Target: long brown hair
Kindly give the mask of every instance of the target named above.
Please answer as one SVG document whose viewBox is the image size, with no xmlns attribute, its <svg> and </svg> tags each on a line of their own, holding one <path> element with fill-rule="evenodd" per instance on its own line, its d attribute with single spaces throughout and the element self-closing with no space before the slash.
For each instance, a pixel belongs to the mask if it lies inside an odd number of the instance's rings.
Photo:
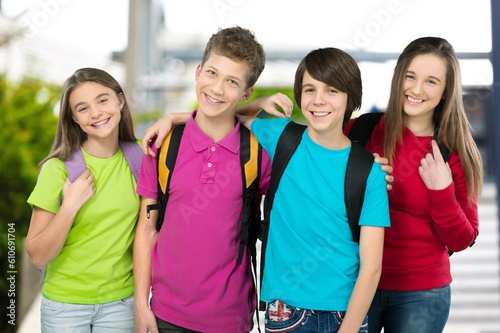
<svg viewBox="0 0 500 333">
<path fill-rule="evenodd" d="M 72 112 L 69 101 L 71 94 L 75 88 L 86 82 L 92 82 L 97 83 L 113 90 L 117 96 L 123 99 L 124 103 L 121 118 L 119 125 L 119 141 L 136 141 L 131 113 L 123 91 L 119 83 L 108 73 L 102 70 L 94 68 L 81 68 L 68 78 L 63 85 L 60 101 L 60 110 L 58 124 L 55 139 L 51 150 L 46 158 L 41 161 L 40 168 L 48 159 L 56 157 L 64 161 L 87 140 L 87 135 L 73 119 Z"/>
<path fill-rule="evenodd" d="M 404 125 L 404 111 L 402 107 L 404 98 L 403 87 L 405 76 L 411 61 L 418 55 L 432 54 L 439 57 L 445 61 L 447 67 L 446 76 L 446 86 L 442 100 L 436 107 L 433 114 L 434 127 L 438 132 L 438 139 L 452 152 L 456 152 L 459 156 L 464 169 L 468 190 L 469 199 L 478 197 L 481 191 L 483 180 L 483 167 L 481 155 L 472 135 L 472 129 L 465 112 L 462 97 L 462 87 L 460 65 L 453 47 L 447 40 L 437 37 L 422 37 L 413 41 L 404 49 L 397 62 L 392 79 L 390 96 L 386 112 L 384 153 L 390 162 L 394 160 L 396 145 L 401 142 Z"/>
</svg>

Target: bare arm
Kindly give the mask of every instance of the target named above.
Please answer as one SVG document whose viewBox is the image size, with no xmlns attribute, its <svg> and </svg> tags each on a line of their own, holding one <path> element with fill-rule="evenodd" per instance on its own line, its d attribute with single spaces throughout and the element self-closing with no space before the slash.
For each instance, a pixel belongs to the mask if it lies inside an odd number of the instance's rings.
<svg viewBox="0 0 500 333">
<path fill-rule="evenodd" d="M 67 179 L 63 185 L 63 189 L 64 199 L 58 212 L 55 214 L 35 206 L 33 210 L 29 229 L 26 240 L 26 250 L 33 265 L 39 269 L 41 269 L 58 256 L 63 247 L 78 211 L 95 193 L 94 178 L 88 169 L 72 183 Z"/>
<path fill-rule="evenodd" d="M 150 146 L 150 142 L 156 138 L 155 146 L 159 149 L 164 139 L 175 125 L 185 124 L 189 119 L 192 113 L 170 113 L 156 121 L 155 123 L 146 130 L 144 136 L 141 141 L 141 145 L 144 152 L 152 156 L 156 156 L 155 155 Z"/>
<path fill-rule="evenodd" d="M 362 226 L 360 238 L 360 271 L 352 294 L 348 306 L 345 317 L 337 333 L 358 332 L 363 320 L 367 313 L 378 285 L 381 273 L 383 245 L 384 237 L 384 227 Z"/>
<path fill-rule="evenodd" d="M 261 110 L 265 110 L 269 113 L 277 117 L 290 116 L 292 111 L 293 105 L 292 101 L 285 95 L 280 93 L 277 93 L 273 95 L 260 97 L 239 107 L 237 113 L 244 116 L 248 116 L 255 117 Z M 149 144 L 155 137 L 156 139 L 155 146 L 159 148 L 164 139 L 175 125 L 185 124 L 188 120 L 191 114 L 192 113 L 170 113 L 156 121 L 155 123 L 146 130 L 141 142 L 142 150 L 151 156 L 155 156 Z M 278 104 L 282 108 L 284 113 L 280 112 L 277 108 Z"/>
<path fill-rule="evenodd" d="M 140 214 L 134 241 L 133 258 L 134 276 L 135 294 L 134 298 L 135 328 L 135 332 L 140 333 L 147 332 L 158 333 L 155 316 L 149 306 L 149 298 L 151 283 L 152 255 L 153 249 L 157 239 L 158 233 L 156 229 L 156 223 L 159 213 L 155 210 L 150 211 L 150 216 L 148 219 L 146 207 L 151 204 L 155 204 L 157 200 L 148 198 L 141 197 L 141 207 Z"/>
<path fill-rule="evenodd" d="M 277 93 L 272 95 L 260 97 L 238 107 L 237 113 L 242 116 L 250 116 L 255 117 L 260 111 L 264 110 L 268 113 L 276 117 L 290 117 L 292 112 L 293 106 L 293 102 L 285 95 L 281 93 Z M 281 113 L 276 106 L 280 106 L 283 110 Z"/>
</svg>

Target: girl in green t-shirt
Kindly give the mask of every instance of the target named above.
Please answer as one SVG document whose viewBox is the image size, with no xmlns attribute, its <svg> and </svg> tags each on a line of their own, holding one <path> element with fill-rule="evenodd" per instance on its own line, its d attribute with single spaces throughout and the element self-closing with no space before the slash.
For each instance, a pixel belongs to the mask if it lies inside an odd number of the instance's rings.
<svg viewBox="0 0 500 333">
<path fill-rule="evenodd" d="M 139 196 L 135 193 L 136 181 L 120 146 L 121 141 L 136 142 L 131 114 L 124 93 L 118 82 L 107 72 L 92 68 L 81 68 L 67 79 L 62 88 L 59 120 L 54 144 L 49 154 L 40 164 L 40 171 L 37 183 L 27 202 L 34 208 L 26 241 L 26 250 L 33 265 L 40 269 L 45 269 L 45 278 L 42 289 L 41 322 L 43 332 L 134 332 L 133 296 L 134 292 L 132 258 L 133 239 L 140 205 Z M 76 180 L 70 182 L 64 162 L 76 151 L 81 151 L 87 168 Z"/>
</svg>

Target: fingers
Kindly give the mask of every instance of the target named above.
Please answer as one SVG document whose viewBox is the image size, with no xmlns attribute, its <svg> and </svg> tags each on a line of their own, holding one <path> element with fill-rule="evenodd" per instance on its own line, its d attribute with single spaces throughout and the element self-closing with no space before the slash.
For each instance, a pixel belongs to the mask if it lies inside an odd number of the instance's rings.
<svg viewBox="0 0 500 333">
<path fill-rule="evenodd" d="M 277 117 L 285 117 L 289 118 L 291 116 L 293 108 L 293 101 L 286 95 L 281 93 L 277 93 L 272 95 L 270 99 L 271 104 L 266 106 L 265 110 L 269 113 Z M 283 111 L 282 113 L 277 109 L 276 105 L 280 106 Z"/>
<path fill-rule="evenodd" d="M 151 147 L 151 142 L 157 137 L 158 133 L 154 128 L 151 127 L 146 130 L 144 135 L 141 141 L 141 147 L 144 153 L 151 156 L 155 157 L 155 154 Z"/>
<path fill-rule="evenodd" d="M 277 104 L 280 105 L 284 112 L 287 118 L 291 116 L 293 108 L 293 102 L 288 96 L 281 93 L 278 93 L 280 102 Z"/>
<path fill-rule="evenodd" d="M 94 181 L 94 176 L 91 172 L 90 169 L 87 168 L 82 174 L 79 178 L 80 179 L 81 179 L 90 187 L 91 187 L 93 192 L 95 193 L 96 189 Z"/>
<path fill-rule="evenodd" d="M 440 161 L 444 162 L 444 161 L 443 157 L 439 148 L 439 146 L 435 140 L 432 140 L 432 146 L 433 156 L 436 161 Z"/>
<path fill-rule="evenodd" d="M 293 102 L 287 95 L 280 93 L 278 93 L 275 95 L 277 99 L 276 104 L 278 104 L 283 110 L 285 117 L 289 118 L 291 116 L 293 108 Z"/>
<path fill-rule="evenodd" d="M 392 184 L 394 181 L 394 177 L 391 175 L 387 174 L 385 177 L 385 179 L 387 183 L 386 187 L 388 191 L 392 190 Z"/>
</svg>

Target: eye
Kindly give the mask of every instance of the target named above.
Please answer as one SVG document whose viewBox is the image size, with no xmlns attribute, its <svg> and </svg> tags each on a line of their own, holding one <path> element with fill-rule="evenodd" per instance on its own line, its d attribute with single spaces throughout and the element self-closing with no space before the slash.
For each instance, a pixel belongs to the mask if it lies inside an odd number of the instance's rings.
<svg viewBox="0 0 500 333">
<path fill-rule="evenodd" d="M 212 70 L 211 71 L 210 69 L 206 71 L 208 75 L 212 76 L 216 76 L 216 72 Z"/>
<path fill-rule="evenodd" d="M 430 79 L 426 81 L 428 82 L 428 83 L 432 85 L 438 84 L 437 83 L 435 80 L 431 79 Z"/>
<path fill-rule="evenodd" d="M 239 85 L 237 81 L 231 79 L 229 80 L 228 81 L 228 82 L 231 86 L 238 87 Z"/>
<path fill-rule="evenodd" d="M 338 93 L 338 90 L 337 90 L 333 88 L 329 89 L 326 91 L 331 94 L 335 94 Z"/>
<path fill-rule="evenodd" d="M 408 74 L 404 77 L 409 80 L 414 80 L 415 78 L 415 76 L 411 74 Z"/>
<path fill-rule="evenodd" d="M 303 91 L 305 93 L 309 93 L 314 92 L 314 89 L 309 87 L 308 88 L 304 88 Z"/>
<path fill-rule="evenodd" d="M 89 108 L 86 106 L 82 106 L 77 108 L 77 112 L 83 112 L 87 110 Z"/>
<path fill-rule="evenodd" d="M 108 98 L 103 98 L 105 97 L 101 98 L 98 100 L 99 105 L 100 104 L 102 104 L 107 102 L 108 100 Z"/>
</svg>

